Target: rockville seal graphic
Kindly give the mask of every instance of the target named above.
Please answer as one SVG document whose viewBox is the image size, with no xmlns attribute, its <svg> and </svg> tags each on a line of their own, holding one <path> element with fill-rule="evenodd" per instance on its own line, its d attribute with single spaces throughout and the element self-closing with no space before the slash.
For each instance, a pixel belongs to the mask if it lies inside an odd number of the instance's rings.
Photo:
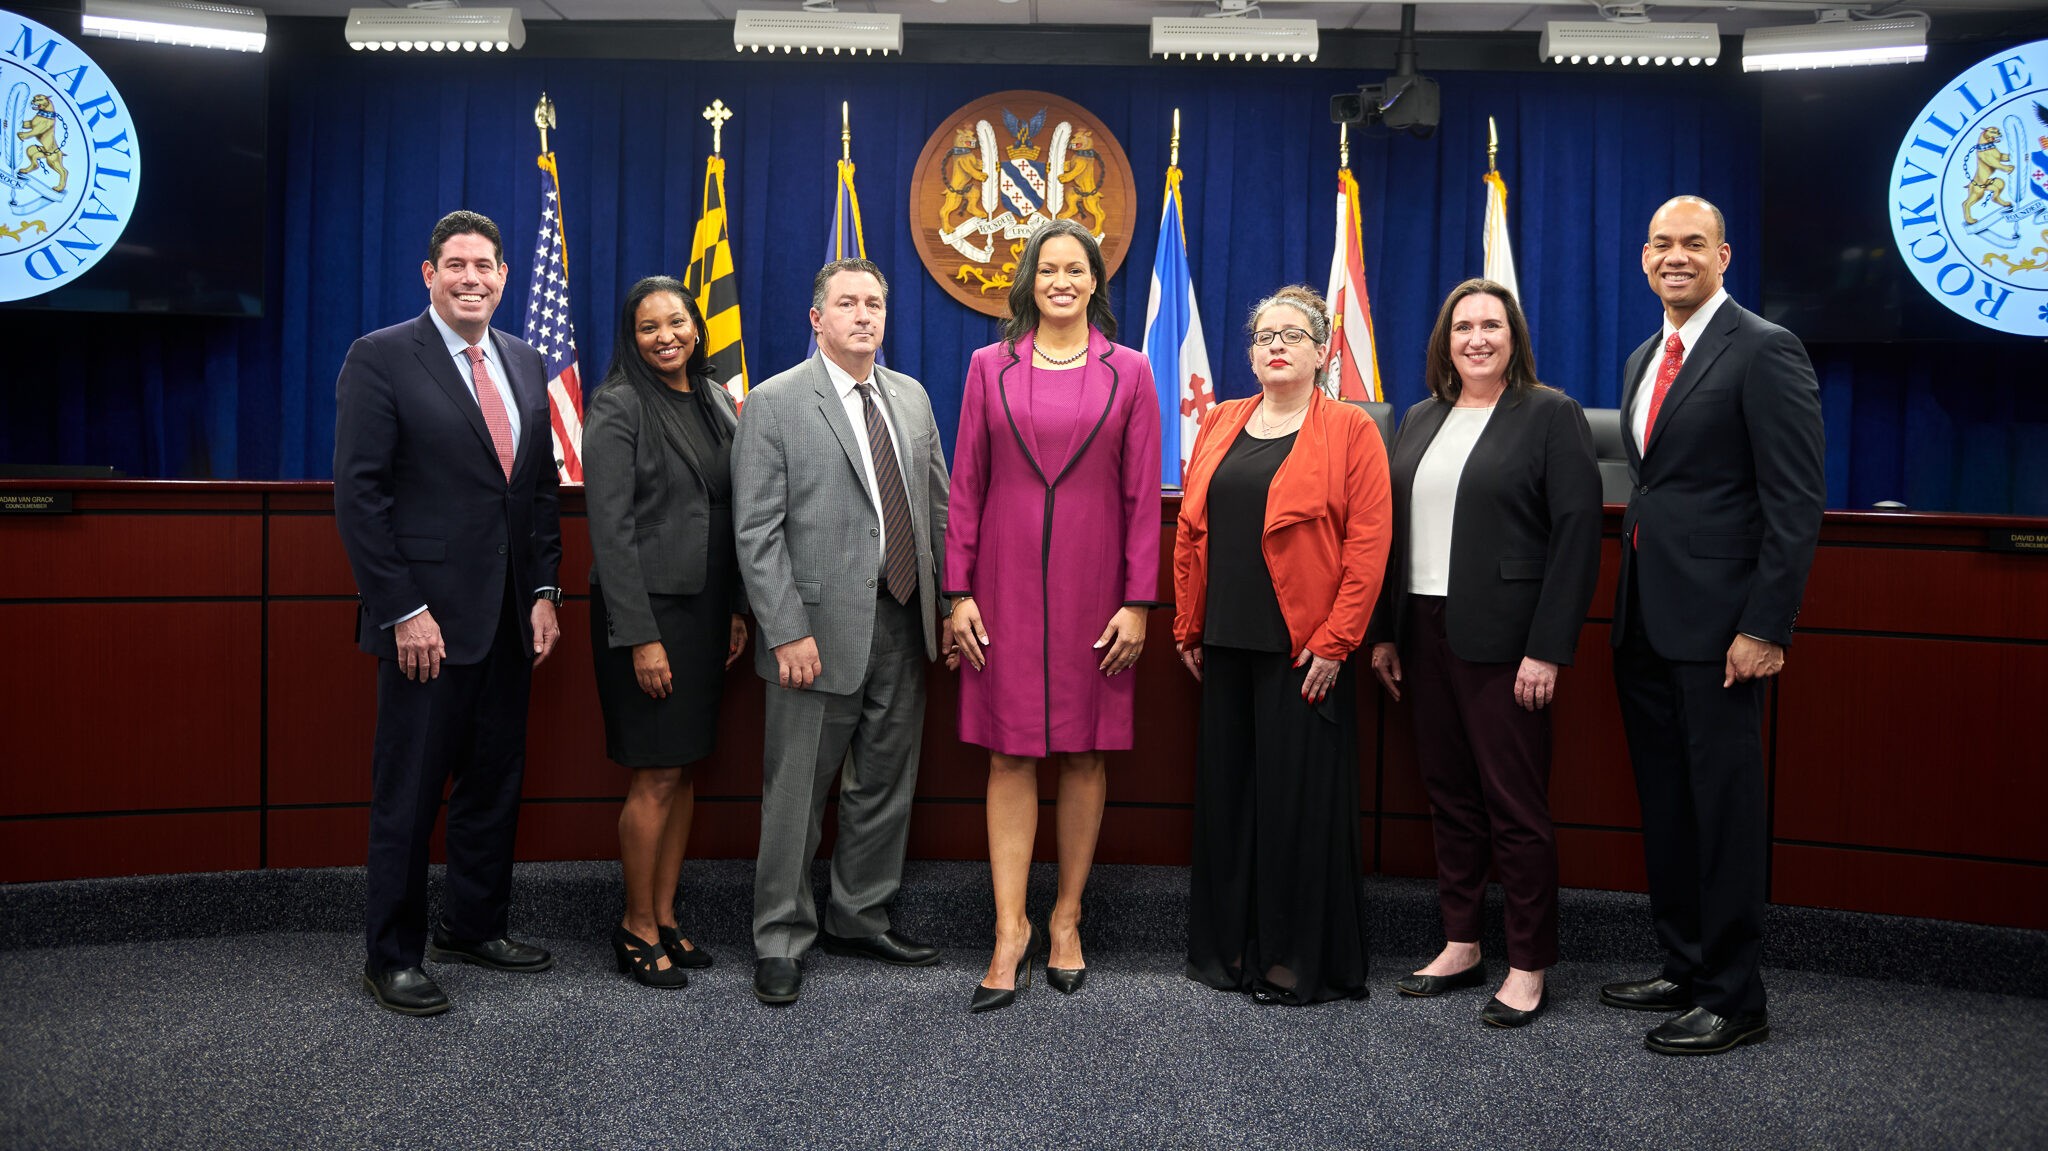
<svg viewBox="0 0 2048 1151">
<path fill-rule="evenodd" d="M 141 155 L 129 109 L 109 78 L 87 54 L 51 28 L 0 10 L 0 115 L 4 115 L 0 153 L 0 302 L 24 299 L 48 292 L 82 275 L 111 250 L 133 213 L 140 184 Z"/>
<path fill-rule="evenodd" d="M 1998 52 L 1945 83 L 1907 129 L 1893 164 L 1890 188 L 1892 229 L 1905 265 L 1925 290 L 1967 320 L 2016 335 L 2048 337 L 2048 39 Z"/>
</svg>

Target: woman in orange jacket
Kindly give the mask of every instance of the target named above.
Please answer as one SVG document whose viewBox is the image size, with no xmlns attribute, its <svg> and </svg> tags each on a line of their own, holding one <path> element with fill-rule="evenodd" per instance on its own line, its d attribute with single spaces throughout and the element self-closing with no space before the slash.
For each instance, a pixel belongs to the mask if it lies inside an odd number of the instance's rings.
<svg viewBox="0 0 2048 1151">
<path fill-rule="evenodd" d="M 1366 996 L 1367 949 L 1357 791 L 1356 689 L 1348 658 L 1361 644 L 1380 589 L 1392 534 L 1388 464 L 1382 436 L 1364 411 L 1323 394 L 1331 327 L 1327 306 L 1313 289 L 1295 285 L 1258 303 L 1251 317 L 1251 360 L 1262 394 L 1220 405 L 1205 418 L 1185 474 L 1175 554 L 1176 640 L 1184 664 L 1202 684 L 1188 957 L 1188 977 L 1218 989 L 1247 992 L 1258 1002 L 1302 1004 Z"/>
</svg>

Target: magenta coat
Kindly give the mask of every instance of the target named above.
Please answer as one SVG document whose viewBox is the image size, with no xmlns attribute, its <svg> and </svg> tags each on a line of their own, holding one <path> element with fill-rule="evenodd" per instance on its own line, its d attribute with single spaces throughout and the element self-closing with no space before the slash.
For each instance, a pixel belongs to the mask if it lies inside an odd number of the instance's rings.
<svg viewBox="0 0 2048 1151">
<path fill-rule="evenodd" d="M 1088 359 L 1080 375 L 1079 417 L 1066 443 L 1043 443 L 1031 419 L 1031 336 L 1020 341 L 1014 353 L 1001 342 L 975 351 L 965 383 L 950 494 L 943 585 L 950 594 L 973 594 L 990 638 L 986 668 L 961 667 L 960 738 L 1002 754 L 1037 757 L 1053 753 L 1127 749 L 1133 744 L 1134 675 L 1107 676 L 1097 668 L 1104 652 L 1092 647 L 1116 611 L 1125 605 L 1149 608 L 1156 602 L 1161 524 L 1159 409 L 1149 365 L 1143 355 L 1091 330 Z"/>
</svg>

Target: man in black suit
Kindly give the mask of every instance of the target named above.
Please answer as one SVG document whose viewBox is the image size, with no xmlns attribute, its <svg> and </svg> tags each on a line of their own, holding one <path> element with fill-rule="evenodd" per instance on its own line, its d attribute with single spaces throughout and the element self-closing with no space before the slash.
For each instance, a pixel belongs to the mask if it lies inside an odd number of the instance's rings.
<svg viewBox="0 0 2048 1151">
<path fill-rule="evenodd" d="M 1651 904 L 1665 963 L 1658 977 L 1605 985 L 1600 998 L 1611 1006 L 1675 1014 L 1646 1035 L 1646 1046 L 1661 1054 L 1713 1054 L 1769 1037 L 1764 988 L 1758 971 L 1766 887 L 1766 785 L 1760 729 L 1764 682 L 1782 669 L 1819 531 L 1825 499 L 1822 416 L 1816 377 L 1798 338 L 1732 302 L 1721 285 L 1731 255 L 1721 211 L 1699 197 L 1680 196 L 1664 204 L 1652 218 L 1642 266 L 1666 313 L 1662 331 L 1628 360 L 1623 395 L 1633 493 L 1623 520 L 1623 554 L 1614 615 L 1615 679 L 1641 803 Z"/>
<path fill-rule="evenodd" d="M 365 335 L 353 344 L 338 377 L 335 470 L 336 521 L 359 589 L 359 646 L 380 659 L 367 886 L 365 984 L 381 1006 L 408 1015 L 445 1012 L 448 998 L 421 967 L 422 956 L 518 972 L 542 972 L 554 962 L 546 950 L 506 938 L 513 847 L 523 769 L 530 671 L 558 639 L 556 574 L 561 554 L 556 473 L 542 359 L 530 345 L 489 327 L 505 278 L 499 233 L 489 218 L 458 210 L 436 224 L 422 272 L 431 307 L 415 319 Z M 427 941 L 427 845 L 445 784 L 451 776 L 443 915 Z"/>
</svg>

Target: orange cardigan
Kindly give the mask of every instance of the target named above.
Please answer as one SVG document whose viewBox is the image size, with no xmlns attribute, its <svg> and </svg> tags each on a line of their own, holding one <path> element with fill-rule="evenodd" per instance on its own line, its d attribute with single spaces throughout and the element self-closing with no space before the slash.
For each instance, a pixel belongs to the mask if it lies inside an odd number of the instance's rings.
<svg viewBox="0 0 2048 1151">
<path fill-rule="evenodd" d="M 1363 409 L 1314 393 L 1296 441 L 1274 478 L 1267 502 L 1262 548 L 1294 652 L 1306 648 L 1325 658 L 1343 660 L 1362 643 L 1384 576 L 1392 529 L 1389 469 L 1383 437 Z M 1209 556 L 1207 490 L 1218 465 L 1264 398 L 1260 396 L 1223 403 L 1204 418 L 1185 474 L 1174 559 L 1176 641 L 1184 648 L 1200 644 L 1206 615 Z"/>
</svg>

